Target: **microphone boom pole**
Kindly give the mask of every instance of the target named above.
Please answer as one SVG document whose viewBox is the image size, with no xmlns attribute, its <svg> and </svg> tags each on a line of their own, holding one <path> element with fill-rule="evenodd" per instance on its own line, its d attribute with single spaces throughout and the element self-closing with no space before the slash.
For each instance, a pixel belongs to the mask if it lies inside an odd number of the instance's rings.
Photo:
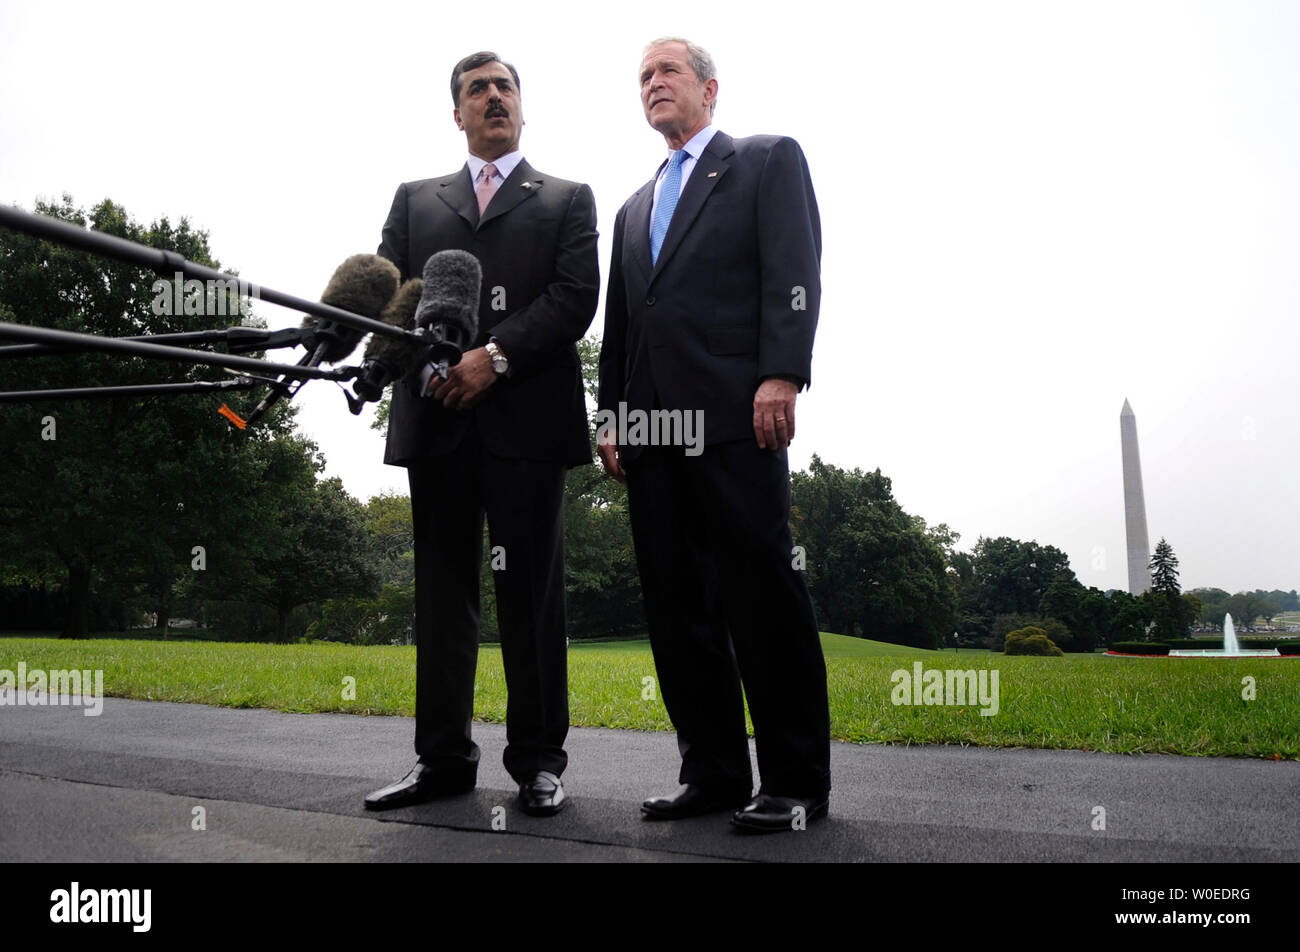
<svg viewBox="0 0 1300 952">
<path fill-rule="evenodd" d="M 8 337 L 43 344 L 59 345 L 84 350 L 99 351 L 213 366 L 227 369 L 277 373 L 281 375 L 306 379 L 348 380 L 355 376 L 356 368 L 342 367 L 330 370 L 264 361 L 236 355 L 198 351 L 122 338 L 102 338 L 70 331 L 0 322 L 0 338 Z"/>
<path fill-rule="evenodd" d="M 297 346 L 304 338 L 306 331 L 302 328 L 290 328 L 274 331 L 238 326 L 233 326 L 225 329 L 129 336 L 120 339 L 139 341 L 147 343 L 178 344 L 226 344 L 229 353 Z M 23 344 L 19 345 L 0 346 L 0 358 L 38 356 L 73 353 L 69 348 L 42 344 Z"/>
<path fill-rule="evenodd" d="M 181 393 L 220 392 L 235 390 L 248 390 L 262 385 L 262 381 L 247 377 L 237 377 L 226 380 L 102 387 L 0 392 L 0 403 L 11 402 L 39 402 L 43 400 L 72 399 L 125 396 L 166 395 Z"/>
<path fill-rule="evenodd" d="M 35 215 L 14 207 L 0 205 L 0 225 L 41 238 L 146 268 L 165 276 L 179 272 L 188 278 L 205 281 L 234 282 L 252 297 L 378 335 L 414 341 L 414 335 L 403 329 L 319 302 L 293 296 L 190 261 L 174 252 L 144 246 L 125 239 L 45 216 Z"/>
</svg>

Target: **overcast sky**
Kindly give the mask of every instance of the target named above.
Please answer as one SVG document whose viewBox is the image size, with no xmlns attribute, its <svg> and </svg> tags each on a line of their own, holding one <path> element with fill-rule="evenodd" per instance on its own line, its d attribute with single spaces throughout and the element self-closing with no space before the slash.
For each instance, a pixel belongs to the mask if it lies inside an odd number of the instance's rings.
<svg viewBox="0 0 1300 952">
<path fill-rule="evenodd" d="M 980 535 L 1032 539 L 1064 549 L 1085 585 L 1126 587 L 1119 414 L 1126 397 L 1137 415 L 1151 544 L 1166 536 L 1180 559 L 1184 587 L 1300 587 L 1300 408 L 1297 393 L 1300 281 L 1300 4 L 1284 2 L 929 2 L 676 5 L 676 18 L 605 3 L 384 4 L 4 2 L 0 7 L 0 201 L 24 206 L 68 192 L 86 208 L 109 196 L 141 221 L 185 216 L 208 232 L 216 257 L 251 280 L 314 299 L 345 256 L 374 251 L 397 183 L 451 172 L 463 164 L 466 144 L 450 118 L 449 70 L 460 56 L 488 47 L 514 63 L 522 76 L 525 156 L 541 171 L 590 183 L 598 200 L 603 281 L 617 208 L 654 171 L 666 148 L 641 114 L 636 75 L 644 42 L 662 34 L 684 34 L 712 51 L 719 71 L 718 127 L 735 136 L 774 132 L 797 137 L 808 157 L 823 216 L 823 298 L 810 391 L 800 397 L 791 468 L 805 468 L 813 453 L 842 468 L 882 469 L 906 510 L 952 526 L 969 549 Z M 356 497 L 406 488 L 404 470 L 382 466 L 383 439 L 351 414 L 332 383 L 314 382 L 299 395 L 300 422 Z M 265 303 L 257 310 L 276 328 L 299 318 Z"/>
</svg>

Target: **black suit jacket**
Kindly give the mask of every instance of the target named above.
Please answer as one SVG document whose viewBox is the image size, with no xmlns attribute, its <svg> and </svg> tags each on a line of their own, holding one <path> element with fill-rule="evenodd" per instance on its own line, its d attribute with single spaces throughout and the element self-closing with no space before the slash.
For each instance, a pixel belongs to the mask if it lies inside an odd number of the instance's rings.
<svg viewBox="0 0 1300 952">
<path fill-rule="evenodd" d="M 718 130 L 704 150 L 681 195 L 656 264 L 651 263 L 649 235 L 654 179 L 639 189 L 619 211 L 615 226 L 600 367 L 599 409 L 615 411 L 622 400 L 630 410 L 672 409 L 703 410 L 705 444 L 753 438 L 753 397 L 762 378 L 785 374 L 810 384 L 811 353 L 820 304 L 820 218 L 806 161 L 795 139 L 762 135 L 735 140 Z M 635 459 L 638 447 L 624 447 L 623 459 Z"/>
<path fill-rule="evenodd" d="M 416 373 L 394 385 L 384 463 L 406 466 L 423 458 L 445 456 L 457 447 L 474 413 L 485 447 L 498 456 L 580 464 L 592 462 L 583 386 L 575 342 L 583 336 L 595 313 L 599 292 L 595 202 L 589 186 L 541 174 L 522 159 L 494 196 L 481 220 L 467 166 L 448 176 L 405 183 L 398 187 L 377 252 L 395 263 L 405 279 L 421 276 L 426 260 L 439 250 L 458 249 L 475 254 L 483 268 L 477 347 L 496 336 L 509 361 L 509 371 L 472 411 L 452 411 L 433 398 L 420 396 Z"/>
</svg>

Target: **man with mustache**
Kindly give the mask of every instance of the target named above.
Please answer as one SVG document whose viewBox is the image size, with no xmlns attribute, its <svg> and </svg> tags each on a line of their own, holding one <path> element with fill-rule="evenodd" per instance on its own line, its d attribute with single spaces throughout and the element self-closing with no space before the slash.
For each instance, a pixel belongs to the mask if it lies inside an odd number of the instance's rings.
<svg viewBox="0 0 1300 952">
<path fill-rule="evenodd" d="M 826 670 L 810 597 L 792 550 L 787 447 L 794 435 L 796 394 L 810 382 L 811 353 L 820 299 L 821 222 L 804 154 L 793 139 L 768 135 L 735 139 L 712 126 L 718 83 L 709 53 L 684 39 L 666 37 L 647 46 L 639 74 L 643 114 L 672 150 L 654 178 L 626 201 L 615 222 L 600 370 L 599 409 L 690 414 L 704 411 L 703 454 L 685 453 L 682 447 L 638 445 L 635 432 L 598 434 L 598 449 L 606 471 L 627 483 L 631 522 L 660 689 L 677 732 L 682 761 L 677 793 L 644 801 L 646 819 L 669 820 L 729 809 L 742 831 L 796 830 L 826 814 L 830 784 Z M 744 702 L 752 715 L 761 785 L 753 795 Z"/>
<path fill-rule="evenodd" d="M 468 163 L 452 175 L 404 183 L 397 190 L 377 252 L 395 262 L 405 279 L 420 276 L 429 256 L 454 248 L 475 254 L 482 266 L 478 340 L 443 381 L 428 365 L 393 387 L 385 462 L 408 469 L 415 543 L 417 677 L 415 746 L 419 762 L 402 780 L 367 796 L 367 809 L 388 809 L 474 789 L 480 751 L 470 736 L 479 628 L 479 593 L 484 517 L 489 531 L 503 663 L 508 688 L 506 768 L 519 786 L 519 804 L 527 814 L 551 815 L 563 808 L 568 709 L 562 506 L 566 469 L 591 462 L 583 386 L 576 346 L 594 316 L 599 290 L 595 203 L 590 187 L 536 171 L 518 150 L 523 121 L 518 72 L 489 51 L 461 59 L 452 72 L 453 119 L 467 137 Z"/>
</svg>

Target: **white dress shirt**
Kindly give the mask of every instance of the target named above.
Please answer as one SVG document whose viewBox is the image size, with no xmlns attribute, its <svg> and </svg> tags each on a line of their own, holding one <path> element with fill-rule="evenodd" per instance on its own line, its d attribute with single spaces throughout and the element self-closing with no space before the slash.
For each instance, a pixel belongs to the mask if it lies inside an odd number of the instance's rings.
<svg viewBox="0 0 1300 952">
<path fill-rule="evenodd" d="M 504 182 L 523 158 L 521 150 L 516 150 L 491 161 L 497 170 L 496 179 L 498 186 Z M 490 161 L 471 154 L 467 160 L 472 187 L 477 188 L 484 166 Z"/>
<path fill-rule="evenodd" d="M 687 154 L 681 165 L 681 178 L 678 199 L 699 158 L 717 131 L 714 125 L 708 124 L 685 144 L 684 150 Z M 653 233 L 654 223 L 664 179 L 668 170 L 668 164 L 665 163 L 656 180 L 650 219 L 650 232 Z"/>
</svg>

